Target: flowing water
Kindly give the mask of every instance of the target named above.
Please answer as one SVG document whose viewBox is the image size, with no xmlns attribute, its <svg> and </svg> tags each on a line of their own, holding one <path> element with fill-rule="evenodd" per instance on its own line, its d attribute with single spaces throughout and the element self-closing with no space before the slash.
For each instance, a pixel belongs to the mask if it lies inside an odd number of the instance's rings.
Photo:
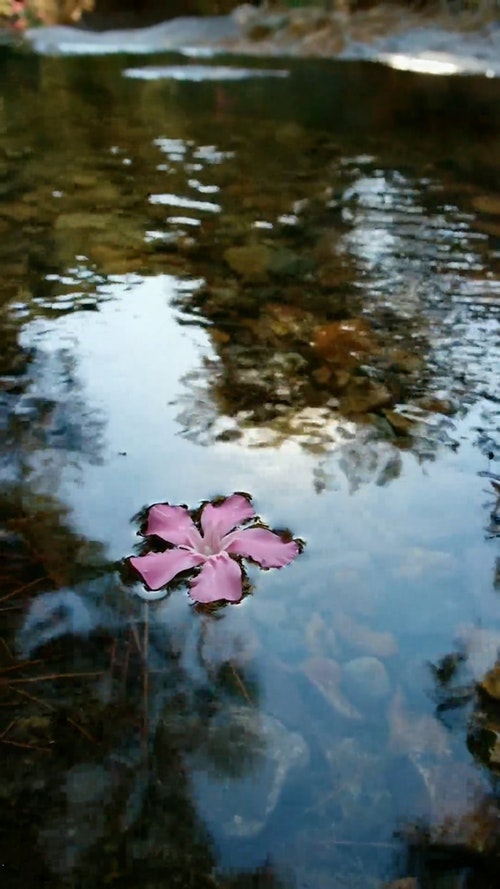
<svg viewBox="0 0 500 889">
<path fill-rule="evenodd" d="M 500 455 L 499 369 L 500 239 L 498 80 L 424 77 L 361 63 L 260 63 L 239 59 L 190 63 L 180 57 L 45 59 L 3 48 L 0 58 L 0 551 L 0 719 L 1 767 L 0 861 L 4 886 L 230 887 L 263 886 L 370 889 L 401 879 L 404 889 L 496 886 L 500 721 L 474 689 L 496 660 L 500 639 L 498 508 L 494 483 Z M 157 501 L 190 505 L 235 491 L 249 492 L 262 519 L 305 540 L 304 554 L 279 572 L 248 568 L 253 591 L 238 605 L 197 610 L 182 584 L 160 601 L 144 605 L 122 560 L 136 551 L 140 509 Z"/>
</svg>

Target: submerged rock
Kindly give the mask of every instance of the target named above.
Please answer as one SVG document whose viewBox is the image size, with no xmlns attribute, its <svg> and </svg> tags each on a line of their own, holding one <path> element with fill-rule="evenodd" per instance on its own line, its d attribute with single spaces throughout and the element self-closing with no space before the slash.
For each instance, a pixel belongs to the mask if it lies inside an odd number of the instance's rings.
<svg viewBox="0 0 500 889">
<path fill-rule="evenodd" d="M 496 216 L 500 216 L 500 197 L 493 194 L 483 194 L 473 198 L 471 202 L 475 210 L 481 213 Z"/>
<path fill-rule="evenodd" d="M 396 410 L 385 410 L 384 415 L 396 433 L 403 436 L 410 435 L 415 431 L 416 424 L 414 419 Z"/>
<path fill-rule="evenodd" d="M 350 381 L 346 391 L 340 400 L 339 407 L 342 413 L 349 415 L 365 413 L 379 409 L 387 405 L 393 400 L 390 392 L 384 384 L 373 381 L 366 377 L 353 377 Z"/>
<path fill-rule="evenodd" d="M 18 635 L 18 647 L 22 657 L 29 658 L 39 649 L 48 643 L 64 636 L 75 636 L 86 638 L 99 623 L 99 615 L 95 608 L 87 603 L 82 596 L 68 589 L 62 589 L 55 592 L 50 592 L 39 595 L 33 600 L 24 620 L 21 630 Z"/>
<path fill-rule="evenodd" d="M 336 653 L 338 646 L 334 630 L 327 624 L 322 615 L 317 612 L 313 612 L 306 626 L 304 636 L 305 644 L 312 655 L 322 655 L 326 656 Z"/>
<path fill-rule="evenodd" d="M 390 819 L 392 815 L 392 802 L 386 779 L 383 758 L 367 751 L 356 738 L 344 737 L 340 741 L 331 743 L 324 752 L 330 768 L 336 805 L 342 813 L 342 829 L 361 831 L 369 833 Z"/>
<path fill-rule="evenodd" d="M 480 688 L 491 698 L 497 701 L 500 701 L 500 662 L 497 662 L 493 668 L 486 674 L 480 684 Z"/>
<path fill-rule="evenodd" d="M 242 278 L 247 281 L 254 283 L 262 282 L 267 279 L 269 267 L 271 259 L 271 251 L 264 245 L 256 244 L 254 245 L 228 248 L 224 254 L 224 258 L 231 269 Z"/>
<path fill-rule="evenodd" d="M 217 715 L 211 722 L 208 730 L 207 749 L 209 761 L 204 769 L 197 769 L 195 762 L 192 778 L 199 811 L 212 834 L 244 838 L 255 837 L 261 832 L 278 803 L 283 790 L 293 772 L 304 767 L 309 761 L 308 745 L 300 734 L 287 730 L 279 720 L 250 707 L 229 707 Z"/>
<path fill-rule="evenodd" d="M 428 795 L 429 810 L 425 825 L 426 831 L 425 841 L 432 845 L 467 849 L 476 853 L 485 853 L 498 846 L 498 828 L 499 818 L 498 803 L 489 795 L 486 781 L 472 764 L 453 762 L 427 764 L 415 759 L 414 764 L 421 776 Z"/>
<path fill-rule="evenodd" d="M 339 715 L 349 720 L 358 720 L 362 718 L 360 713 L 350 702 L 341 690 L 342 670 L 338 663 L 332 659 L 324 657 L 309 658 L 303 665 L 303 672 L 319 692 Z"/>
<path fill-rule="evenodd" d="M 360 650 L 365 654 L 380 658 L 392 656 L 398 652 L 398 646 L 396 640 L 392 634 L 386 631 L 375 630 L 358 621 L 347 613 L 339 610 L 335 614 L 335 631 L 349 644 Z"/>
<path fill-rule="evenodd" d="M 343 665 L 343 686 L 351 699 L 360 707 L 371 704 L 377 704 L 389 695 L 390 689 L 390 683 L 387 671 L 381 661 L 374 657 L 360 657 L 352 660 Z"/>
<path fill-rule="evenodd" d="M 436 718 L 429 714 L 418 714 L 409 710 L 404 699 L 402 692 L 398 690 L 393 697 L 390 704 L 388 713 L 390 737 L 390 747 L 395 753 L 408 755 L 412 760 L 418 761 L 422 754 L 430 755 L 439 758 L 447 756 L 449 751 L 449 744 L 447 731 L 442 724 Z"/>
<path fill-rule="evenodd" d="M 467 665 L 476 682 L 481 682 L 485 674 L 494 667 L 500 656 L 500 631 L 471 626 L 465 626 L 459 629 L 458 639 L 465 647 L 466 651 Z"/>
<path fill-rule="evenodd" d="M 317 329 L 313 335 L 312 347 L 315 353 L 325 361 L 343 368 L 357 366 L 370 354 L 376 352 L 377 348 L 375 337 L 368 324 L 363 319 L 353 318 L 331 323 Z"/>
</svg>

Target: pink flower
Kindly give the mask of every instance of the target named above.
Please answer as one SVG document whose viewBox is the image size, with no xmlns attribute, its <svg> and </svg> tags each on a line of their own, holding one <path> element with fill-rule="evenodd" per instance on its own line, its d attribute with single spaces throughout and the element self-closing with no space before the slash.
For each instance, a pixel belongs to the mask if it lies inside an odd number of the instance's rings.
<svg viewBox="0 0 500 889">
<path fill-rule="evenodd" d="M 130 564 L 139 573 L 149 589 L 141 593 L 143 598 L 156 599 L 165 595 L 165 591 L 156 592 L 164 587 L 181 572 L 202 566 L 200 571 L 190 583 L 190 596 L 194 601 L 205 604 L 223 600 L 237 603 L 243 597 L 242 570 L 237 557 L 249 558 L 264 568 L 280 568 L 291 562 L 300 552 L 299 544 L 294 540 L 286 541 L 278 534 L 255 524 L 258 520 L 249 498 L 239 494 L 234 494 L 219 503 L 208 503 L 202 508 L 198 529 L 186 507 L 157 504 L 149 509 L 144 536 L 156 535 L 173 547 L 159 553 L 153 552 L 129 559 Z M 253 519 L 254 526 L 239 527 Z"/>
</svg>

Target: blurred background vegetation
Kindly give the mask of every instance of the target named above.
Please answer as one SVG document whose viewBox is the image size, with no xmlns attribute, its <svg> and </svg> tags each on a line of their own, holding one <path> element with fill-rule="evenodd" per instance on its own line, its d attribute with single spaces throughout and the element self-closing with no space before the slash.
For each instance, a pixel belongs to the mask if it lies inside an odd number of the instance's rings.
<svg viewBox="0 0 500 889">
<path fill-rule="evenodd" d="M 226 14 L 241 5 L 241 0 L 0 0 L 0 23 L 10 23 L 19 29 L 34 24 L 72 24 L 82 21 L 87 25 L 99 27 L 107 23 L 117 26 L 145 25 L 183 15 L 211 15 Z M 448 12 L 455 13 L 466 12 L 490 18 L 500 9 L 500 0 L 393 0 L 388 4 L 383 4 L 376 0 L 262 0 L 252 4 L 267 9 L 292 9 L 302 7 L 318 7 L 330 12 L 347 12 L 385 5 L 404 7 L 412 11 L 425 8 L 434 9 L 439 13 Z"/>
</svg>

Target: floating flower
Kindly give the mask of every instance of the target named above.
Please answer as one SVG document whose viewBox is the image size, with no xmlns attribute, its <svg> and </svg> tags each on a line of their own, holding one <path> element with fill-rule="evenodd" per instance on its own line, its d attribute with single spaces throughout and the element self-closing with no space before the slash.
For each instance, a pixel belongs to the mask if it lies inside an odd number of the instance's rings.
<svg viewBox="0 0 500 889">
<path fill-rule="evenodd" d="M 198 527 L 186 507 L 157 504 L 150 508 L 143 536 L 156 535 L 172 547 L 162 552 L 150 552 L 144 555 L 130 558 L 129 562 L 140 575 L 149 589 L 141 593 L 143 598 L 156 599 L 165 595 L 164 587 L 181 573 L 201 566 L 201 570 L 190 582 L 189 596 L 196 602 L 207 604 L 223 600 L 237 603 L 243 596 L 241 557 L 249 558 L 264 568 L 280 568 L 291 562 L 300 552 L 299 542 L 284 539 L 281 535 L 263 527 L 253 508 L 249 498 L 240 494 L 234 494 L 220 502 L 206 503 L 201 511 Z"/>
</svg>

